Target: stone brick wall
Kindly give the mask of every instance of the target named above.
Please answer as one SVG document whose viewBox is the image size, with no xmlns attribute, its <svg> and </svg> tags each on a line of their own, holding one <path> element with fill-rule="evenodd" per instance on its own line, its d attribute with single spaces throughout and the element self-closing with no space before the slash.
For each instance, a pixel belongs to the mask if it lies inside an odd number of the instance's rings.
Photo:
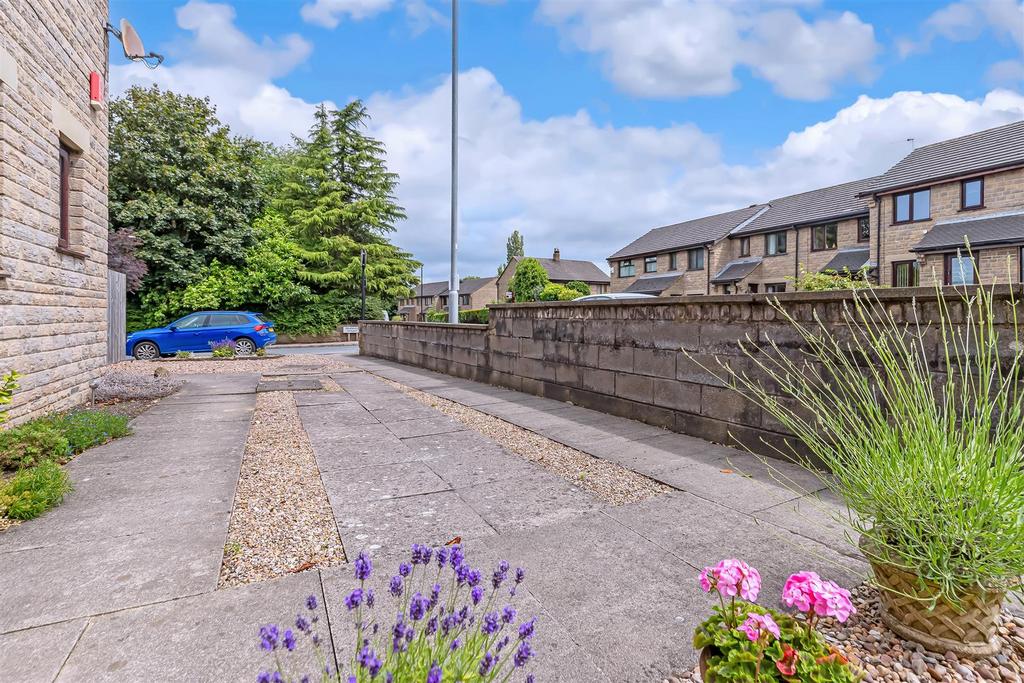
<svg viewBox="0 0 1024 683">
<path fill-rule="evenodd" d="M 13 368 L 24 375 L 8 416 L 16 421 L 50 410 L 62 409 L 87 400 L 89 381 L 97 375 L 106 358 L 107 124 L 106 104 L 94 112 L 89 101 L 89 72 L 107 75 L 107 43 L 103 25 L 108 19 L 107 0 L 8 0 L 0 3 L 0 273 L 0 370 Z M 70 242 L 67 249 L 58 249 L 59 223 L 59 143 L 72 149 L 70 207 Z"/>
<path fill-rule="evenodd" d="M 929 286 L 942 282 L 943 268 L 933 268 L 936 261 L 941 264 L 941 256 L 920 257 L 909 250 L 932 228 L 937 219 L 976 216 L 1013 209 L 1024 209 L 1024 168 L 984 175 L 984 209 L 961 211 L 960 180 L 931 185 L 930 220 L 893 225 L 893 194 L 880 196 L 881 210 L 879 217 L 876 209 L 872 208 L 872 230 L 876 230 L 879 219 L 882 226 L 880 283 L 892 285 L 892 262 L 918 259 L 921 264 L 921 286 Z M 994 250 L 990 256 L 980 255 L 982 276 L 987 284 L 1006 281 L 1005 250 Z M 1011 268 L 1012 282 L 1020 282 L 1019 251 L 1013 256 L 1018 268 Z M 985 259 L 999 259 L 998 267 L 993 270 L 985 267 Z M 872 239 L 872 249 L 876 248 Z"/>
<path fill-rule="evenodd" d="M 775 455 L 774 447 L 785 447 L 787 437 L 783 428 L 760 408 L 723 385 L 707 368 L 718 368 L 719 361 L 759 379 L 758 367 L 742 352 L 738 343 L 748 336 L 762 345 L 772 338 L 787 352 L 800 353 L 802 342 L 762 295 L 722 295 L 621 302 L 501 305 L 492 307 L 489 326 L 370 322 L 361 325 L 360 352 L 477 381 L 487 382 L 632 418 L 720 443 L 739 443 L 765 455 Z M 852 295 L 844 292 L 786 293 L 777 297 L 799 321 L 813 324 L 814 315 L 839 328 L 843 306 Z M 933 288 L 877 290 L 877 294 L 897 320 L 935 319 L 936 303 Z M 939 369 L 937 338 L 930 350 Z M 1010 325 L 1003 319 L 1003 334 L 1012 339 Z"/>
</svg>

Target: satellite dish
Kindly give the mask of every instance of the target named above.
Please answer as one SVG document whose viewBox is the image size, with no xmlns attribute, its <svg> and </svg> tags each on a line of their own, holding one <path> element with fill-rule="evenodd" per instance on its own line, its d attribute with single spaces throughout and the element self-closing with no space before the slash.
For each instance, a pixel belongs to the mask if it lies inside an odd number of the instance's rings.
<svg viewBox="0 0 1024 683">
<path fill-rule="evenodd" d="M 121 42 L 125 57 L 132 61 L 140 61 L 150 68 L 155 68 L 163 62 L 164 58 L 161 54 L 145 51 L 141 38 L 138 33 L 127 19 L 121 18 L 120 23 L 120 31 L 108 22 L 104 28 Z"/>
</svg>

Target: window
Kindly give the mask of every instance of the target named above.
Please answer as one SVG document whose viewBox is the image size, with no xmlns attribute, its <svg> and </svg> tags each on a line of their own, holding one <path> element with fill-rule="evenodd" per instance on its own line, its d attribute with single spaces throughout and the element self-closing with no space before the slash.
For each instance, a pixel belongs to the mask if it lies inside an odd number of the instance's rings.
<svg viewBox="0 0 1024 683">
<path fill-rule="evenodd" d="M 205 326 L 204 324 L 208 316 L 204 314 L 194 314 L 178 320 L 171 325 L 177 329 L 197 329 Z"/>
<path fill-rule="evenodd" d="M 688 270 L 703 270 L 705 261 L 703 248 L 689 249 L 687 253 L 688 265 Z"/>
<path fill-rule="evenodd" d="M 959 285 L 972 285 L 977 283 L 977 265 L 975 260 L 976 255 L 966 255 L 959 253 L 954 254 L 947 254 L 945 258 L 945 275 L 944 284 L 956 286 Z"/>
<path fill-rule="evenodd" d="M 651 256 L 644 259 L 644 273 L 652 273 L 657 272 L 657 256 Z"/>
<path fill-rule="evenodd" d="M 748 289 L 749 293 L 754 294 L 758 293 L 758 284 L 754 283 L 748 285 Z"/>
<path fill-rule="evenodd" d="M 765 254 L 771 256 L 785 254 L 787 251 L 787 234 L 784 230 L 779 232 L 765 234 Z"/>
<path fill-rule="evenodd" d="M 668 271 L 674 271 L 678 269 L 678 255 L 675 251 L 669 255 L 669 260 Z"/>
<path fill-rule="evenodd" d="M 722 293 L 727 295 L 732 293 L 731 288 L 731 286 L 727 284 L 723 285 L 722 286 Z"/>
<path fill-rule="evenodd" d="M 894 199 L 894 223 L 926 220 L 930 219 L 930 188 L 896 195 Z"/>
<path fill-rule="evenodd" d="M 635 275 L 635 266 L 632 260 L 624 260 L 619 262 L 618 267 L 618 275 L 620 278 L 625 277 L 630 277 Z"/>
<path fill-rule="evenodd" d="M 867 216 L 858 217 L 857 228 L 857 238 L 858 242 L 865 242 L 870 240 L 870 218 Z"/>
<path fill-rule="evenodd" d="M 460 305 L 462 305 L 466 306 L 470 305 L 470 296 L 468 295 L 460 295 Z"/>
<path fill-rule="evenodd" d="M 909 260 L 907 261 L 897 261 L 892 264 L 892 286 L 897 287 L 915 287 L 919 285 L 919 263 L 915 260 Z"/>
<path fill-rule="evenodd" d="M 70 149 L 61 143 L 59 147 L 59 229 L 58 246 L 65 249 L 69 248 L 70 244 L 70 179 L 71 157 Z"/>
<path fill-rule="evenodd" d="M 771 283 L 765 285 L 765 293 L 784 293 L 786 290 L 786 283 Z"/>
<path fill-rule="evenodd" d="M 750 255 L 750 237 L 744 237 L 740 239 L 740 256 L 745 257 Z"/>
<path fill-rule="evenodd" d="M 837 248 L 837 223 L 829 223 L 829 224 L 814 226 L 812 229 L 812 242 L 811 247 L 813 251 L 829 250 Z"/>
<path fill-rule="evenodd" d="M 984 183 L 983 178 L 976 178 L 978 179 L 966 180 L 961 183 L 961 210 L 983 208 L 984 188 Z"/>
</svg>

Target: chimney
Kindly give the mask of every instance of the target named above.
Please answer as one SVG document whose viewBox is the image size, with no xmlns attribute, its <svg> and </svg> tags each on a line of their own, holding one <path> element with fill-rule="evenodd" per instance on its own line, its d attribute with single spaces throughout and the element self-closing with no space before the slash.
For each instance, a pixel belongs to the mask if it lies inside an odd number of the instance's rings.
<svg viewBox="0 0 1024 683">
<path fill-rule="evenodd" d="M 556 247 L 553 252 L 553 260 L 557 262 L 558 261 L 560 261 L 560 250 Z"/>
</svg>

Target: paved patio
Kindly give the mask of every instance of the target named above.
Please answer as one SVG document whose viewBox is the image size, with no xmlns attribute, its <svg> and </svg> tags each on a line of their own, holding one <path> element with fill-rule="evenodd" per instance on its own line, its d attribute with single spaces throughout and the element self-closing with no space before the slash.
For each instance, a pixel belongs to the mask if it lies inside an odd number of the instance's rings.
<svg viewBox="0 0 1024 683">
<path fill-rule="evenodd" d="M 369 550 L 386 571 L 413 541 L 439 544 L 461 535 L 473 563 L 488 565 L 503 557 L 529 571 L 521 609 L 539 616 L 536 669 L 540 681 L 651 681 L 694 664 L 689 635 L 710 604 L 695 584 L 698 569 L 725 556 L 740 556 L 761 570 L 766 600 L 776 595 L 789 571 L 813 568 L 847 585 L 859 581 L 866 568 L 819 508 L 774 480 L 760 461 L 732 449 L 567 404 L 367 358 L 350 357 L 354 371 L 330 374 L 343 391 L 295 393 L 347 553 Z M 324 599 L 340 660 L 348 660 L 350 635 L 341 599 L 352 583 L 348 567 L 310 571 L 247 587 L 215 590 L 231 505 L 259 375 L 190 376 L 188 386 L 136 420 L 134 435 L 88 452 L 69 466 L 76 490 L 61 507 L 0 537 L 0 667 L 5 681 L 181 679 L 251 680 L 264 662 L 255 648 L 255 629 L 268 621 L 290 621 L 308 593 Z M 642 503 L 613 507 L 385 383 L 374 374 L 472 407 L 665 482 L 677 490 Z M 781 472 L 799 484 L 815 483 L 805 472 L 780 464 Z"/>
</svg>

